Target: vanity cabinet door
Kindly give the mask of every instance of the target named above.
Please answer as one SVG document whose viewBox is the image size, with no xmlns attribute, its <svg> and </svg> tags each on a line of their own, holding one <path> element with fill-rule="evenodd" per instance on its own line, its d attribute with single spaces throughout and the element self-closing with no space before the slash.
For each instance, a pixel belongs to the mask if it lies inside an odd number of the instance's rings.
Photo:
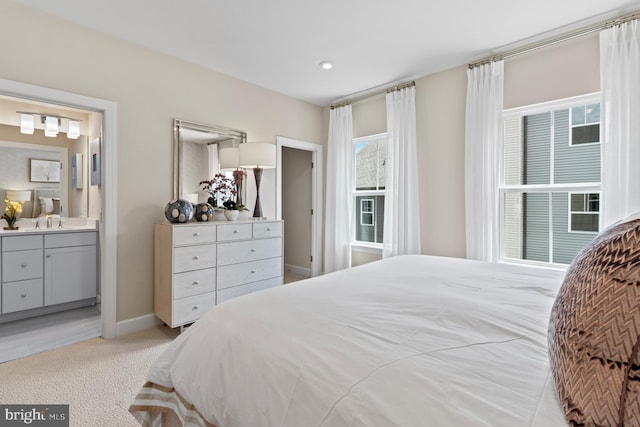
<svg viewBox="0 0 640 427">
<path fill-rule="evenodd" d="M 56 304 L 97 297 L 97 263 L 96 246 L 82 246 L 45 249 L 44 264 L 45 268 L 44 295 L 45 305 Z"/>
</svg>

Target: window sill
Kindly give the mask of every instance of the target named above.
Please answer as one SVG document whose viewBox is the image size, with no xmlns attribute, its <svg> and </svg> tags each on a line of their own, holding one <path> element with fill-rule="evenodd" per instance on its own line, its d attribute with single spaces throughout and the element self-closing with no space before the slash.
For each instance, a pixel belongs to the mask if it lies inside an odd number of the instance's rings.
<svg viewBox="0 0 640 427">
<path fill-rule="evenodd" d="M 361 242 L 351 242 L 351 250 L 354 252 L 368 253 L 377 254 L 382 254 L 382 245 L 380 244 Z"/>
</svg>

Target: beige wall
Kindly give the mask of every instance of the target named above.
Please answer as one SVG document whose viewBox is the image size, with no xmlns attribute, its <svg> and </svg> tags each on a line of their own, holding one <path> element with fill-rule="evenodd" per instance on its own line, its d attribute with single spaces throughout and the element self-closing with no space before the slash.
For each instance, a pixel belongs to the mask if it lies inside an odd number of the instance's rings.
<svg viewBox="0 0 640 427">
<path fill-rule="evenodd" d="M 323 144 L 326 137 L 320 108 L 224 75 L 159 54 L 32 10 L 8 0 L 0 0 L 0 77 L 117 102 L 118 145 L 117 150 L 118 202 L 117 273 L 117 321 L 152 313 L 153 309 L 153 223 L 164 220 L 163 207 L 172 196 L 172 119 L 177 118 L 246 130 L 250 141 L 275 141 L 275 135 L 279 134 L 306 141 Z M 57 48 L 46 50 L 44 43 Z"/>
<path fill-rule="evenodd" d="M 504 107 L 506 109 L 596 92 L 600 91 L 599 56 L 599 35 L 595 33 L 590 35 L 521 55 L 505 60 Z"/>
</svg>

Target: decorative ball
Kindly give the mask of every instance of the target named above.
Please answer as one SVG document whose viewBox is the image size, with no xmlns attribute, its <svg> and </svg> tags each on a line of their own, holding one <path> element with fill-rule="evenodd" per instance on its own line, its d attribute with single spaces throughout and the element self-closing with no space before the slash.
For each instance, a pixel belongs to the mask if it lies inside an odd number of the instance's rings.
<svg viewBox="0 0 640 427">
<path fill-rule="evenodd" d="M 181 199 L 176 199 L 178 200 L 173 200 L 168 203 L 165 208 L 165 216 L 167 220 L 173 223 L 185 223 L 191 220 L 193 216 L 194 211 L 193 206 L 189 201 Z"/>
<path fill-rule="evenodd" d="M 214 210 L 213 206 L 208 203 L 201 203 L 195 206 L 195 216 L 196 220 L 200 222 L 211 221 L 213 220 Z"/>
</svg>

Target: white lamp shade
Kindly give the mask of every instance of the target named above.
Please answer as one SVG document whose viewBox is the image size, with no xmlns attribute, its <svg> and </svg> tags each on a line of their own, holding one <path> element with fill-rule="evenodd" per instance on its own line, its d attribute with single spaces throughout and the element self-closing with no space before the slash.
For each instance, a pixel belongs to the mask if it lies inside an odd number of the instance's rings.
<svg viewBox="0 0 640 427">
<path fill-rule="evenodd" d="M 55 137 L 57 135 L 58 131 L 58 118 L 56 117 L 46 116 L 45 121 L 45 131 L 44 129 L 45 136 L 51 137 Z"/>
<path fill-rule="evenodd" d="M 35 125 L 35 120 L 33 115 L 29 114 L 21 114 L 21 117 L 20 132 L 24 134 L 32 134 L 34 133 Z"/>
<path fill-rule="evenodd" d="M 11 201 L 30 201 L 31 199 L 31 191 L 15 191 L 7 190 L 6 193 L 6 198 Z"/>
<path fill-rule="evenodd" d="M 67 137 L 70 139 L 76 139 L 79 137 L 80 133 L 80 124 L 78 121 L 70 120 L 68 122 L 68 128 Z"/>
<path fill-rule="evenodd" d="M 239 167 L 244 168 L 258 168 L 267 169 L 276 167 L 276 147 L 274 144 L 266 143 L 243 143 L 239 145 Z"/>
<path fill-rule="evenodd" d="M 221 148 L 218 153 L 219 157 L 220 169 L 225 170 L 235 169 L 239 167 L 239 148 L 235 147 L 230 147 L 226 148 Z"/>
</svg>

